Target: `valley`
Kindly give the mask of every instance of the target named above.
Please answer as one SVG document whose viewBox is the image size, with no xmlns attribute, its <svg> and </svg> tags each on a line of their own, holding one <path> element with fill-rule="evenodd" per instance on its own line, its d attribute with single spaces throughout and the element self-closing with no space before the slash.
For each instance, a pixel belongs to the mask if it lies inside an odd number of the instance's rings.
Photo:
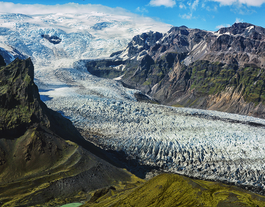
<svg viewBox="0 0 265 207">
<path fill-rule="evenodd" d="M 169 198 L 186 197 L 181 192 L 191 190 L 190 199 L 179 201 L 191 205 L 215 206 L 235 203 L 235 205 L 263 205 L 265 201 L 264 197 L 265 173 L 264 165 L 265 137 L 265 122 L 263 112 L 263 91 L 264 61 L 263 57 L 264 29 L 247 24 L 238 24 L 215 33 L 181 27 L 176 28 L 159 22 L 142 22 L 136 25 L 133 18 L 97 13 L 75 15 L 69 14 L 62 16 L 58 14 L 36 15 L 7 14 L 0 17 L 1 31 L 1 54 L 8 65 L 0 68 L 6 78 L 1 81 L 2 120 L 0 146 L 1 203 L 7 206 L 16 205 L 41 205 L 39 202 L 54 206 L 70 202 L 82 201 L 87 206 L 121 205 L 128 206 L 141 191 L 147 206 L 166 192 Z M 256 51 L 246 51 L 253 46 L 246 46 L 237 57 L 225 50 L 226 41 L 220 41 L 224 36 L 233 49 L 239 44 L 252 38 L 258 46 Z M 143 194 L 149 190 L 155 190 L 154 197 Z M 176 192 L 171 189 L 181 184 L 184 187 Z M 209 194 L 216 196 L 217 200 L 207 200 Z M 13 199 L 12 194 L 20 195 L 19 199 Z M 204 196 L 201 201 L 198 197 L 202 191 Z M 239 42 L 242 34 L 246 40 Z M 175 202 L 169 199 L 168 206 Z M 243 57 L 247 52 L 249 60 Z M 22 158 L 21 168 L 17 167 Z M 39 162 L 47 163 L 42 167 Z"/>
</svg>

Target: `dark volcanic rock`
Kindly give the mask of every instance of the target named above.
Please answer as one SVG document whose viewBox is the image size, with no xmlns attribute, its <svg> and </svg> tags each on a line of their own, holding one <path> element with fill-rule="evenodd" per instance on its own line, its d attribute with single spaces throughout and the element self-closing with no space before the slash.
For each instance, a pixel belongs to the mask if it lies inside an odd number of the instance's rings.
<svg viewBox="0 0 265 207">
<path fill-rule="evenodd" d="M 50 36 L 46 34 L 40 36 L 43 37 L 43 38 L 48 40 L 49 42 L 54 44 L 58 44 L 62 41 L 59 37 L 55 36 Z"/>
<path fill-rule="evenodd" d="M 0 58 L 0 68 L 2 66 L 6 66 L 6 64 L 3 57 L 1 55 Z"/>
<path fill-rule="evenodd" d="M 131 57 L 132 57 L 136 55 L 142 51 L 144 50 L 148 50 L 151 47 L 155 45 L 158 40 L 162 37 L 162 34 L 157 32 L 150 32 L 148 33 L 144 33 L 140 35 L 135 36 L 132 40 L 128 45 L 128 56 Z"/>
<path fill-rule="evenodd" d="M 236 23 L 234 24 L 230 27 L 224 27 L 220 29 L 219 28 L 219 33 L 222 34 L 229 32 L 230 33 L 234 35 L 239 34 L 241 34 L 245 32 L 247 30 L 245 29 L 251 26 L 255 26 L 253 24 L 245 23 Z"/>
</svg>

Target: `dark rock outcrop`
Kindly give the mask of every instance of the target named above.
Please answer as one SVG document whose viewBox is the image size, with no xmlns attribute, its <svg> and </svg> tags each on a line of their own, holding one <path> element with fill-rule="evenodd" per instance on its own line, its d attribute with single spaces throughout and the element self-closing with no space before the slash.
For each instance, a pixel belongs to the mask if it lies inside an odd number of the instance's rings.
<svg viewBox="0 0 265 207">
<path fill-rule="evenodd" d="M 1 55 L 0 58 L 0 67 L 5 66 L 6 66 L 6 64 L 3 57 Z"/>
<path fill-rule="evenodd" d="M 44 35 L 41 35 L 41 37 L 47 40 L 51 43 L 56 44 L 58 44 L 62 41 L 59 37 L 55 36 L 51 36 L 46 34 L 42 34 Z"/>
</svg>

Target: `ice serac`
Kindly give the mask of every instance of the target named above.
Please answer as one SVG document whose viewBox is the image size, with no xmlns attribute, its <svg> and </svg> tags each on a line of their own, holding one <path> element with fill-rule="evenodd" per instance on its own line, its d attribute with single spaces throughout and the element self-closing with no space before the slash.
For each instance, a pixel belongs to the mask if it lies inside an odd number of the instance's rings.
<svg viewBox="0 0 265 207">
<path fill-rule="evenodd" d="M 221 29 L 216 32 L 210 32 L 198 29 L 191 29 L 184 26 L 171 28 L 166 34 L 162 34 L 151 32 L 135 36 L 125 50 L 115 53 L 110 56 L 112 62 L 115 67 L 113 68 L 107 65 L 103 65 L 101 61 L 94 61 L 86 63 L 87 70 L 96 75 L 98 69 L 102 75 L 106 70 L 112 70 L 119 75 L 119 79 L 125 86 L 137 89 L 150 96 L 162 104 L 223 111 L 233 113 L 237 113 L 265 118 L 264 93 L 264 83 L 265 55 L 264 51 L 265 41 L 265 29 L 261 27 L 246 23 L 236 23 L 230 27 Z"/>
<path fill-rule="evenodd" d="M 110 160 L 104 152 L 93 145 L 84 140 L 70 121 L 57 112 L 50 110 L 40 99 L 38 89 L 34 82 L 34 68 L 30 59 L 22 60 L 17 59 L 5 67 L 3 59 L 0 55 L 1 66 L 0 71 L 0 206 L 31 206 L 48 204 L 51 205 L 58 205 L 69 202 L 75 199 L 81 199 L 85 198 L 88 192 L 121 182 L 130 182 L 132 175 L 124 170 L 117 168 L 97 156 Z"/>
</svg>

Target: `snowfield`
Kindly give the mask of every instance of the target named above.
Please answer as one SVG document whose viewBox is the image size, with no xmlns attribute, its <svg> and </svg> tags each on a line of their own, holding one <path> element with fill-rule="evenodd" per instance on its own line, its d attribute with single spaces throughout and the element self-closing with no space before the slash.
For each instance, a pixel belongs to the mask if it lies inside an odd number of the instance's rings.
<svg viewBox="0 0 265 207">
<path fill-rule="evenodd" d="M 31 57 L 35 67 L 35 81 L 39 88 L 41 97 L 50 108 L 59 111 L 71 120 L 76 127 L 89 131 L 100 133 L 104 135 L 92 141 L 103 148 L 124 151 L 128 157 L 137 159 L 143 164 L 161 167 L 165 171 L 174 172 L 200 178 L 218 180 L 264 188 L 265 172 L 265 120 L 250 117 L 218 112 L 183 108 L 176 108 L 142 103 L 138 103 L 134 96 L 135 90 L 124 88 L 120 82 L 113 80 L 108 80 L 95 77 L 88 73 L 82 64 L 77 60 L 91 58 L 101 58 L 115 51 L 123 49 L 133 36 L 145 31 L 154 30 L 165 32 L 170 26 L 152 21 L 135 21 L 129 17 L 97 12 L 86 14 L 43 14 L 39 15 L 1 14 L 0 19 L 0 43 L 1 51 L 8 51 L 6 60 L 10 62 L 15 57 Z M 62 40 L 59 44 L 53 44 L 40 35 L 56 36 Z"/>
</svg>

